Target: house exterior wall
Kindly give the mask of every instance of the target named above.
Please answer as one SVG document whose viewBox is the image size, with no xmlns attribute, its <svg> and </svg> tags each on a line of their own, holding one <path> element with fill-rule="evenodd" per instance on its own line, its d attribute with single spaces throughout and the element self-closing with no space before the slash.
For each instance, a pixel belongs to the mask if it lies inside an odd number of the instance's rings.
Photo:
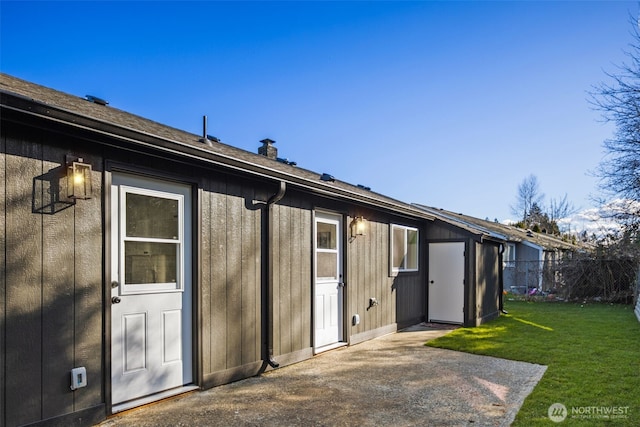
<svg viewBox="0 0 640 427">
<path fill-rule="evenodd" d="M 425 320 L 427 307 L 428 241 L 465 241 L 465 325 L 476 320 L 476 247 L 468 233 L 444 223 L 434 227 L 430 220 L 378 195 L 353 199 L 349 189 L 333 195 L 334 188 L 311 186 L 307 175 L 293 179 L 282 199 L 268 206 L 280 183 L 262 170 L 249 172 L 242 166 L 201 158 L 199 148 L 170 139 L 176 134 L 160 128 L 162 137 L 109 123 L 109 117 L 95 120 L 63 109 L 48 117 L 55 107 L 35 101 L 21 95 L 14 105 L 3 106 L 0 151 L 0 353 L 0 427 L 35 424 L 93 425 L 110 412 L 111 390 L 111 246 L 111 177 L 117 173 L 133 174 L 190 185 L 192 190 L 194 384 L 205 388 L 252 376 L 271 368 L 267 362 L 270 355 L 282 366 L 313 357 L 314 217 L 321 210 L 342 215 L 345 295 L 343 337 L 346 344 L 355 344 Z M 419 271 L 392 273 L 390 265 L 390 236 L 392 224 L 419 229 Z M 61 193 L 67 155 L 81 157 L 92 166 L 93 198 L 72 203 L 51 196 Z M 87 370 L 88 386 L 71 392 L 70 370 L 82 366 Z M 368 219 L 367 235 L 351 237 L 349 225 L 357 215 Z M 352 324 L 353 315 L 359 314 L 360 324 Z M 251 162 L 251 153 L 241 153 L 247 162 Z M 370 307 L 369 298 L 376 298 L 378 304 Z M 294 169 L 279 176 L 296 175 Z M 489 295 L 490 277 L 484 285 Z"/>
<path fill-rule="evenodd" d="M 313 337 L 312 330 L 312 289 L 313 271 L 312 267 L 313 247 L 313 207 L 311 201 L 302 193 L 290 191 L 281 202 L 274 205 L 271 222 L 272 232 L 272 240 L 269 245 L 270 255 L 273 268 L 272 276 L 273 288 L 273 330 L 271 331 L 273 344 L 273 355 L 281 365 L 295 362 L 312 356 Z"/>
<path fill-rule="evenodd" d="M 499 286 L 501 264 L 500 259 L 500 248 L 499 244 L 486 241 L 482 243 L 476 242 L 476 266 L 477 270 L 476 275 L 476 308 L 475 324 L 478 325 L 499 316 L 500 292 L 500 284 Z"/>
<path fill-rule="evenodd" d="M 202 173 L 199 192 L 199 239 L 198 298 L 200 324 L 197 332 L 201 341 L 200 353 L 203 386 L 212 386 L 257 373 L 258 367 L 254 365 L 262 359 L 262 338 L 263 318 L 262 305 L 263 273 L 261 265 L 263 253 L 263 242 L 261 238 L 263 226 L 263 205 L 253 203 L 258 200 L 266 200 L 266 187 L 255 182 L 221 174 Z"/>
<path fill-rule="evenodd" d="M 516 261 L 520 262 L 525 261 L 541 261 L 541 249 L 524 244 L 517 244 L 516 253 Z"/>
<path fill-rule="evenodd" d="M 348 312 L 346 321 L 349 340 L 352 344 L 384 334 L 402 327 L 418 323 L 424 319 L 426 302 L 424 284 L 426 279 L 425 246 L 421 244 L 419 248 L 419 269 L 415 272 L 406 272 L 392 273 L 390 263 L 390 236 L 392 224 L 418 228 L 420 241 L 424 241 L 424 230 L 419 223 L 359 209 L 347 217 L 348 226 L 355 216 L 361 215 L 368 219 L 368 229 L 365 235 L 347 239 L 347 271 Z M 360 325 L 352 325 L 352 317 L 357 313 L 360 317 Z M 370 298 L 376 298 L 379 304 L 370 308 L 369 304 Z M 351 235 L 347 227 L 347 236 Z"/>
<path fill-rule="evenodd" d="M 109 409 L 110 305 L 109 215 L 110 177 L 113 172 L 140 173 L 160 179 L 176 179 L 192 185 L 194 197 L 194 323 L 195 383 L 204 388 L 255 375 L 266 369 L 267 338 L 271 334 L 274 357 L 281 366 L 313 357 L 313 217 L 317 208 L 342 214 L 344 222 L 345 300 L 345 339 L 350 345 L 385 334 L 425 319 L 426 247 L 420 244 L 420 271 L 390 275 L 389 259 L 391 223 L 419 228 L 421 242 L 426 236 L 422 222 L 292 189 L 268 211 L 265 202 L 277 191 L 277 181 L 258 180 L 225 171 L 132 150 L 124 146 L 111 146 L 77 137 L 4 122 L 0 142 L 2 222 L 0 240 L 2 273 L 0 277 L 0 322 L 0 362 L 7 368 L 0 371 L 2 425 L 11 426 L 36 423 L 49 419 L 90 425 L 104 418 Z M 70 153 L 93 165 L 93 198 L 70 205 L 47 202 L 50 185 L 64 174 L 65 155 Z M 71 368 L 86 366 L 89 386 L 73 392 L 69 387 Z M 368 219 L 367 234 L 350 240 L 349 223 L 360 214 Z M 266 262 L 272 263 L 273 306 L 268 306 Z M 360 314 L 360 324 L 352 325 L 352 315 Z M 371 296 L 379 301 L 378 306 L 368 307 Z M 268 240 L 266 229 L 272 229 Z"/>
<path fill-rule="evenodd" d="M 504 268 L 504 290 L 511 291 L 517 293 L 525 293 L 529 289 L 540 286 L 542 279 L 542 249 L 523 243 L 518 243 L 516 246 L 516 252 L 515 261 L 507 263 Z"/>
<path fill-rule="evenodd" d="M 52 187 L 58 184 L 66 153 L 73 152 L 96 165 L 102 164 L 100 154 L 85 152 L 77 141 L 67 140 L 63 142 L 56 136 L 3 123 L 0 139 L 3 178 L 0 182 L 3 255 L 0 259 L 0 299 L 4 308 L 0 314 L 0 341 L 1 381 L 0 402 L 1 424 L 9 426 L 27 424 L 72 413 L 83 414 L 89 423 L 104 413 L 104 398 L 102 390 L 103 366 L 102 319 L 103 307 L 102 288 L 102 206 L 100 197 L 78 201 L 75 205 L 51 204 Z M 70 369 L 85 366 L 89 379 L 87 387 L 75 392 L 70 391 Z M 101 193 L 100 169 L 92 175 L 96 195 Z"/>
<path fill-rule="evenodd" d="M 434 242 L 459 241 L 465 243 L 465 281 L 464 304 L 464 326 L 475 326 L 499 316 L 500 292 L 500 283 L 501 277 L 499 269 L 502 267 L 500 263 L 500 247 L 498 243 L 487 240 L 480 241 L 469 232 L 442 221 L 437 220 L 427 226 L 427 241 Z"/>
</svg>

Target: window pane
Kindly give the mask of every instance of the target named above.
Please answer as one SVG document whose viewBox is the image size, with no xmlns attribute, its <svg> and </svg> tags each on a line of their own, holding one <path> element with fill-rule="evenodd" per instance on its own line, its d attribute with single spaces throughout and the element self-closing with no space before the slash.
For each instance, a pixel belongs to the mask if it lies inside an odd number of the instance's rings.
<svg viewBox="0 0 640 427">
<path fill-rule="evenodd" d="M 407 259 L 405 267 L 407 269 L 418 270 L 418 231 L 416 230 L 407 229 Z"/>
<path fill-rule="evenodd" d="M 401 269 L 404 267 L 405 247 L 405 229 L 398 227 L 392 227 L 393 251 L 393 269 Z"/>
<path fill-rule="evenodd" d="M 177 240 L 179 237 L 179 227 L 178 204 L 177 200 L 130 193 L 126 193 L 126 237 L 141 237 L 154 238 L 173 239 Z"/>
<path fill-rule="evenodd" d="M 317 248 L 322 249 L 337 249 L 336 239 L 337 233 L 337 228 L 336 224 L 331 224 L 319 222 L 317 224 Z"/>
<path fill-rule="evenodd" d="M 130 242 L 125 242 L 125 284 L 177 283 L 178 272 L 177 263 L 178 244 L 170 243 Z"/>
<path fill-rule="evenodd" d="M 324 279 L 337 279 L 337 275 L 338 263 L 337 253 L 329 252 L 317 252 L 317 277 Z"/>
</svg>

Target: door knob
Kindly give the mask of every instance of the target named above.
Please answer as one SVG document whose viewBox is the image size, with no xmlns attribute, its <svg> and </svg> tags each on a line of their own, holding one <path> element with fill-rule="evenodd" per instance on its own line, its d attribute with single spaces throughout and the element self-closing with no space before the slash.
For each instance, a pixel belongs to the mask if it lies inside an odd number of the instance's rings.
<svg viewBox="0 0 640 427">
<path fill-rule="evenodd" d="M 434 284 L 434 280 L 431 280 L 430 283 L 433 284 Z"/>
<path fill-rule="evenodd" d="M 117 304 L 121 302 L 121 298 L 116 296 L 113 296 L 111 300 L 112 304 Z"/>
</svg>

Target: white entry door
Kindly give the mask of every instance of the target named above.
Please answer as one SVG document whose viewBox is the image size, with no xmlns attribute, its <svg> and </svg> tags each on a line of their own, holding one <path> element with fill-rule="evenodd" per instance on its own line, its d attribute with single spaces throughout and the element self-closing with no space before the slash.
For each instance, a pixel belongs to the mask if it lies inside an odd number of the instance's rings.
<svg viewBox="0 0 640 427">
<path fill-rule="evenodd" d="M 111 255 L 112 259 L 111 308 L 111 392 L 113 412 L 137 405 L 129 403 L 119 410 L 118 405 L 127 402 L 151 401 L 165 396 L 192 382 L 191 281 L 191 191 L 188 186 L 115 173 L 112 178 L 111 197 Z"/>
<path fill-rule="evenodd" d="M 447 242 L 443 243 L 429 243 L 429 268 L 428 317 L 430 321 L 461 324 L 464 322 L 464 300 L 465 246 L 464 242 Z"/>
<path fill-rule="evenodd" d="M 315 222 L 315 236 L 314 240 L 315 254 L 315 291 L 314 295 L 315 307 L 315 337 L 314 344 L 316 349 L 337 344 L 343 341 L 343 294 L 342 271 L 342 216 L 317 212 Z"/>
</svg>

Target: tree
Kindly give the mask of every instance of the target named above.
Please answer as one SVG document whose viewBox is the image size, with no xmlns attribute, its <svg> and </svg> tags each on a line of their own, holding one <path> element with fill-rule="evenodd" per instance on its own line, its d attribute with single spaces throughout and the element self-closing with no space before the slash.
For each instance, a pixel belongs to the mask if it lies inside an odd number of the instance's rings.
<svg viewBox="0 0 640 427">
<path fill-rule="evenodd" d="M 549 221 L 557 226 L 560 219 L 569 217 L 569 216 L 574 214 L 578 211 L 573 204 L 568 201 L 567 195 L 566 193 L 561 199 L 557 200 L 553 198 L 550 199 L 548 210 L 548 217 Z"/>
<path fill-rule="evenodd" d="M 619 197 L 630 201 L 628 209 L 619 216 L 632 224 L 637 224 L 640 217 L 639 203 L 640 199 L 640 35 L 638 27 L 638 22 L 631 19 L 633 29 L 632 34 L 633 40 L 626 52 L 628 61 L 617 67 L 617 73 L 604 73 L 611 79 L 611 83 L 602 83 L 594 87 L 591 96 L 591 103 L 602 112 L 604 120 L 615 125 L 615 131 L 613 137 L 603 142 L 607 155 L 600 165 L 597 173 L 601 179 L 602 188 L 611 195 Z"/>
<path fill-rule="evenodd" d="M 536 176 L 532 174 L 527 177 L 519 184 L 518 189 L 516 204 L 511 207 L 513 215 L 522 215 L 522 219 L 514 224 L 518 227 L 528 229 L 538 232 L 542 232 L 559 235 L 561 232 L 559 225 L 559 220 L 568 217 L 577 211 L 575 207 L 569 202 L 566 194 L 560 199 L 551 198 L 549 206 L 545 208 L 542 204 L 545 195 L 540 192 L 538 181 Z"/>
<path fill-rule="evenodd" d="M 512 213 L 515 215 L 521 216 L 522 220 L 526 222 L 534 204 L 539 206 L 544 198 L 544 194 L 540 193 L 538 181 L 536 175 L 531 174 L 518 185 L 516 203 L 515 205 L 511 206 Z"/>
<path fill-rule="evenodd" d="M 551 219 L 549 214 L 543 211 L 543 209 L 536 203 L 533 204 L 527 217 L 523 222 L 524 227 L 536 232 L 542 232 L 550 234 L 560 234 L 560 232 L 557 221 Z"/>
</svg>

